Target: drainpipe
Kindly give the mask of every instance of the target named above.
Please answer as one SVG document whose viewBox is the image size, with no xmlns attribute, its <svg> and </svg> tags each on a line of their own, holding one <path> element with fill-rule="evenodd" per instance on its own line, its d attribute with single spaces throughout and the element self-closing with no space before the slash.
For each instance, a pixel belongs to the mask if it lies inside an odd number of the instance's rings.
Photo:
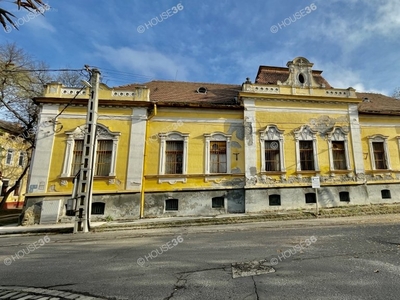
<svg viewBox="0 0 400 300">
<path fill-rule="evenodd" d="M 149 124 L 150 119 L 157 115 L 157 107 L 155 103 L 154 102 L 153 111 L 148 117 L 146 121 L 145 139 L 144 148 L 144 154 L 142 172 L 141 194 L 140 207 L 140 219 L 144 218 L 145 190 L 145 173 L 146 159 L 147 143 L 148 137 L 147 139 L 148 134 L 148 130 Z"/>
</svg>

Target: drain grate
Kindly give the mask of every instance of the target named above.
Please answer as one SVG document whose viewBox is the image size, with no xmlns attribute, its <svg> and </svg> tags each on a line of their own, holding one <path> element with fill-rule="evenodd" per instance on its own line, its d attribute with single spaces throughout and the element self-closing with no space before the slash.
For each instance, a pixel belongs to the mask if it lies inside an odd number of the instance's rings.
<svg viewBox="0 0 400 300">
<path fill-rule="evenodd" d="M 232 263 L 232 277 L 235 278 L 252 276 L 266 274 L 275 272 L 275 269 L 271 266 L 269 261 L 265 260 L 261 260 L 259 261 L 242 262 L 236 263 Z"/>
</svg>

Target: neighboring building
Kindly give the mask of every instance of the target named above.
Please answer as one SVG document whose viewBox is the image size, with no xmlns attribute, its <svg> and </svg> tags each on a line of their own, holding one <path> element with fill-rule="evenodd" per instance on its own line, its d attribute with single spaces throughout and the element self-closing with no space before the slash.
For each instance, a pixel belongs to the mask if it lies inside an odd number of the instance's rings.
<svg viewBox="0 0 400 300">
<path fill-rule="evenodd" d="M 22 173 L 27 163 L 27 144 L 24 140 L 18 126 L 12 123 L 0 120 L 0 182 L 1 188 L 0 197 L 0 201 L 2 200 L 7 190 L 13 186 Z M 26 175 L 17 188 L 10 194 L 2 208 L 7 209 L 22 208 L 24 203 L 24 196 L 26 188 L 27 177 Z"/>
<path fill-rule="evenodd" d="M 323 207 L 376 203 L 390 203 L 398 200 L 400 178 L 399 133 L 400 101 L 382 95 L 363 93 L 357 94 L 353 88 L 340 89 L 332 88 L 307 59 L 300 57 L 288 62 L 287 68 L 260 66 L 254 84 L 249 79 L 241 85 L 164 81 L 154 81 L 141 85 L 135 84 L 111 89 L 102 84 L 99 94 L 99 109 L 97 155 L 94 181 L 92 214 L 99 217 L 128 218 L 201 215 L 206 216 L 230 213 L 257 213 L 266 211 L 315 207 L 316 194 L 311 185 L 311 177 L 320 176 L 321 187 L 318 191 L 319 204 Z M 40 124 L 27 196 L 27 206 L 41 201 L 62 199 L 60 216 L 72 215 L 68 201 L 71 197 L 73 181 L 81 162 L 83 138 L 89 89 L 83 92 L 71 104 L 70 100 L 78 90 L 65 87 L 58 83 L 52 83 L 47 86 L 43 97 L 34 100 L 41 104 Z"/>
</svg>

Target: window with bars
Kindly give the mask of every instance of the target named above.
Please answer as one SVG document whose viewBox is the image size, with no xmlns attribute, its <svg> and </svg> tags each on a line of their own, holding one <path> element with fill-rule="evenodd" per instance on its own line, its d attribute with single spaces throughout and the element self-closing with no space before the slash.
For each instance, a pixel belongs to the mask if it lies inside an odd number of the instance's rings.
<svg viewBox="0 0 400 300">
<path fill-rule="evenodd" d="M 177 211 L 178 209 L 178 199 L 167 199 L 165 202 L 165 210 L 168 211 Z"/>
<path fill-rule="evenodd" d="M 265 141 L 265 171 L 280 171 L 280 156 L 279 141 Z"/>
<path fill-rule="evenodd" d="M 314 161 L 314 157 L 313 142 L 311 141 L 299 141 L 300 159 L 300 163 L 301 169 L 302 171 L 307 170 L 315 170 Z"/>
<path fill-rule="evenodd" d="M 112 140 L 98 140 L 97 143 L 96 161 L 95 165 L 95 169 L 94 176 L 109 176 L 111 169 L 113 142 Z M 83 147 L 83 140 L 75 140 L 75 143 L 73 153 L 72 165 L 71 167 L 72 173 L 71 175 L 75 176 L 79 172 L 81 165 L 82 161 Z"/>
<path fill-rule="evenodd" d="M 224 141 L 214 141 L 210 142 L 210 173 L 227 173 L 227 159 L 226 146 L 226 142 Z"/>
<path fill-rule="evenodd" d="M 97 144 L 96 160 L 95 171 L 95 176 L 107 176 L 110 174 L 111 168 L 112 155 L 113 145 L 113 141 L 111 140 L 99 140 Z"/>
<path fill-rule="evenodd" d="M 280 206 L 281 204 L 281 196 L 277 194 L 272 194 L 274 195 L 269 195 L 269 206 Z"/>
<path fill-rule="evenodd" d="M 373 152 L 375 165 L 375 169 L 387 169 L 387 165 L 384 147 L 384 143 L 382 142 L 372 142 Z"/>
<path fill-rule="evenodd" d="M 383 189 L 385 190 L 381 190 L 381 193 L 382 199 L 391 199 L 391 191 L 387 189 Z"/>
<path fill-rule="evenodd" d="M 345 147 L 344 141 L 333 141 L 332 144 L 332 151 L 334 167 L 335 170 L 346 170 L 347 168 L 346 158 Z"/>
<path fill-rule="evenodd" d="M 224 208 L 224 197 L 213 197 L 212 200 L 212 208 Z"/>
<path fill-rule="evenodd" d="M 350 200 L 349 192 L 345 191 L 341 191 L 343 192 L 339 192 L 339 197 L 341 202 L 349 202 Z"/>
<path fill-rule="evenodd" d="M 91 214 L 94 215 L 103 215 L 105 211 L 105 203 L 99 202 L 93 202 L 92 205 Z"/>
<path fill-rule="evenodd" d="M 183 141 L 166 141 L 166 150 L 165 155 L 166 153 L 165 168 L 165 174 L 183 174 Z"/>
<path fill-rule="evenodd" d="M 73 153 L 72 164 L 72 168 L 71 166 L 72 174 L 70 175 L 74 176 L 79 172 L 82 161 L 83 145 L 83 140 L 75 140 L 74 148 Z"/>
<path fill-rule="evenodd" d="M 305 196 L 305 202 L 308 204 L 312 203 L 316 203 L 316 194 L 314 193 L 306 193 Z"/>
</svg>

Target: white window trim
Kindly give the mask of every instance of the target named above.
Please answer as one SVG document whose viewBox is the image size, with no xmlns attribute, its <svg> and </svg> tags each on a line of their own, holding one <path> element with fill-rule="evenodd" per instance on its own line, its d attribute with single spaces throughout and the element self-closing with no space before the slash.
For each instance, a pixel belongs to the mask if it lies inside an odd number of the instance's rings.
<svg viewBox="0 0 400 300">
<path fill-rule="evenodd" d="M 333 158 L 333 149 L 332 142 L 337 141 L 343 141 L 344 143 L 345 150 L 346 166 L 346 170 L 350 170 L 351 169 L 350 165 L 350 161 L 348 147 L 348 132 L 344 131 L 342 127 L 334 127 L 332 131 L 328 134 L 328 143 L 329 153 L 330 169 L 331 171 L 335 171 Z M 344 171 L 342 170 L 337 170 L 340 171 Z"/>
<path fill-rule="evenodd" d="M 160 150 L 159 171 L 159 175 L 170 175 L 174 178 L 167 177 L 169 178 L 159 178 L 158 182 L 160 183 L 164 182 L 168 182 L 172 184 L 176 182 L 186 182 L 187 178 L 181 175 L 187 175 L 188 150 L 188 142 L 189 134 L 175 131 L 165 133 L 159 133 L 160 143 Z M 165 174 L 165 169 L 166 153 L 165 155 L 166 147 L 166 141 L 183 141 L 183 155 L 182 170 L 182 174 Z"/>
<path fill-rule="evenodd" d="M 208 134 L 204 134 L 205 142 L 205 158 L 204 162 L 205 168 L 205 173 L 206 175 L 213 174 L 219 175 L 220 174 L 231 174 L 231 135 L 227 135 L 223 133 L 219 132 L 215 132 L 215 133 Z M 227 169 L 226 173 L 211 173 L 210 170 L 210 152 L 211 148 L 210 147 L 210 143 L 214 141 L 225 141 L 226 143 L 226 149 L 227 165 Z"/>
<path fill-rule="evenodd" d="M 5 163 L 7 165 L 13 165 L 14 155 L 15 152 L 14 149 L 7 149 Z M 10 159 L 8 159 L 9 155 L 8 157 L 9 151 L 11 152 Z"/>
<path fill-rule="evenodd" d="M 314 168 L 316 170 L 304 170 L 307 171 L 314 172 L 312 171 L 318 172 L 320 171 L 319 167 L 317 149 L 317 138 L 316 134 L 317 132 L 313 130 L 307 125 L 302 125 L 300 129 L 294 132 L 295 136 L 296 146 L 296 164 L 297 172 L 302 172 L 301 168 L 300 155 L 300 151 L 299 142 L 302 141 L 312 141 L 313 143 Z"/>
<path fill-rule="evenodd" d="M 386 162 L 388 168 L 383 170 L 391 170 L 391 165 L 390 160 L 389 149 L 387 143 L 388 136 L 386 136 L 379 134 L 375 134 L 377 135 L 368 136 L 369 145 L 370 157 L 372 166 L 372 170 L 377 170 L 374 156 L 373 143 L 374 142 L 383 142 Z"/>
<path fill-rule="evenodd" d="M 66 143 L 66 149 L 61 177 L 68 177 L 75 176 L 75 174 L 71 174 L 72 161 L 73 157 L 73 152 L 75 144 L 75 140 L 84 140 L 85 131 L 84 133 L 85 124 L 77 127 L 74 131 L 64 132 L 67 136 Z M 97 136 L 96 141 L 103 140 L 113 140 L 112 157 L 110 168 L 110 172 L 107 176 L 116 176 L 116 167 L 117 153 L 117 149 L 120 133 L 111 131 L 105 126 L 101 124 L 97 124 Z"/>
<path fill-rule="evenodd" d="M 265 171 L 265 142 L 268 141 L 274 140 L 278 140 L 279 144 L 280 154 L 280 171 L 277 172 L 286 172 L 284 154 L 284 131 L 278 129 L 276 125 L 268 125 L 265 130 L 259 131 L 260 135 L 261 163 L 261 172 L 267 172 L 269 171 Z"/>
</svg>

